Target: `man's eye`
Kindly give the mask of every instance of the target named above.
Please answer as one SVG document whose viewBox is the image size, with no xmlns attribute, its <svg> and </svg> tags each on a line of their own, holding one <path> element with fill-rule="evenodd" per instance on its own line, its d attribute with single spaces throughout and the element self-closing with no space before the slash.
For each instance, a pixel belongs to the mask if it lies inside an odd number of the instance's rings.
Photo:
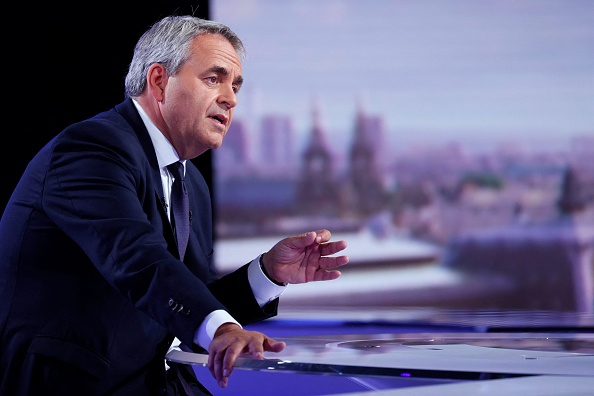
<svg viewBox="0 0 594 396">
<path fill-rule="evenodd" d="M 208 82 L 213 84 L 217 83 L 217 77 L 215 76 L 213 77 L 208 77 L 207 80 Z"/>
</svg>

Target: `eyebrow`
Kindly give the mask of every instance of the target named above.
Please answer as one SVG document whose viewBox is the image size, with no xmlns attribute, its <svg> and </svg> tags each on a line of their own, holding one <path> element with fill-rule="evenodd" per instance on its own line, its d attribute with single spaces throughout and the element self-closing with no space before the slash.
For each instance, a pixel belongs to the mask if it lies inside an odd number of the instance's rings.
<svg viewBox="0 0 594 396">
<path fill-rule="evenodd" d="M 223 76 L 228 76 L 229 74 L 228 70 L 225 68 L 221 66 L 214 66 L 209 69 L 209 71 L 210 71 Z M 244 80 L 242 76 L 240 75 L 235 79 L 234 83 L 240 86 L 242 85 Z"/>
</svg>

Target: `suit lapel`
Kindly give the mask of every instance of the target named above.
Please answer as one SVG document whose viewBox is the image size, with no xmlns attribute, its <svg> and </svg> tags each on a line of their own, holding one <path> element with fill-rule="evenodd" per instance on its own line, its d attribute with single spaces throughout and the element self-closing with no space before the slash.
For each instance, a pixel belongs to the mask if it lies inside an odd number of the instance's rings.
<svg viewBox="0 0 594 396">
<path fill-rule="evenodd" d="M 138 138 L 144 152 L 150 165 L 151 173 L 150 177 L 152 178 L 157 209 L 161 217 L 163 228 L 163 233 L 168 245 L 168 250 L 179 259 L 179 254 L 175 240 L 172 227 L 167 214 L 167 209 L 157 157 L 149 134 L 142 120 L 131 99 L 126 99 L 125 101 L 116 106 L 116 111 L 122 115 L 131 126 Z"/>
</svg>

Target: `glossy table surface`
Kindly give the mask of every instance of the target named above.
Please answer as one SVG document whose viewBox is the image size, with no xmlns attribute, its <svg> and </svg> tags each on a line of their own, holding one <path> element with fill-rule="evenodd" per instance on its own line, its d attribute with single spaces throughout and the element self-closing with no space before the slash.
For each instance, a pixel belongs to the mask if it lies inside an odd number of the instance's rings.
<svg viewBox="0 0 594 396">
<path fill-rule="evenodd" d="M 392 334 L 284 337 L 276 339 L 287 343 L 286 349 L 279 353 L 265 353 L 264 361 L 241 357 L 236 364 L 236 368 L 252 370 L 267 370 L 354 376 L 425 378 L 478 379 L 485 376 L 496 377 L 527 375 L 557 375 L 594 376 L 594 334 L 577 333 L 569 334 L 547 333 L 513 333 L 481 334 L 469 333 L 427 334 Z M 180 350 L 171 350 L 167 358 L 173 362 L 205 365 L 206 355 L 184 352 Z"/>
<path fill-rule="evenodd" d="M 585 394 L 594 387 L 594 316 L 587 314 L 548 312 L 481 312 L 408 310 L 402 311 L 359 311 L 354 319 L 353 312 L 326 311 L 302 313 L 289 311 L 272 320 L 263 322 L 254 328 L 287 343 L 285 349 L 279 353 L 266 353 L 263 360 L 241 357 L 234 366 L 239 371 L 269 373 L 277 378 L 280 373 L 309 377 L 316 375 L 347 378 L 360 384 L 362 388 L 387 395 L 428 395 L 447 386 L 453 394 L 467 393 L 492 395 L 505 394 L 505 389 L 529 389 L 532 395 Z M 207 355 L 187 352 L 177 347 L 171 349 L 167 356 L 169 361 L 203 367 L 207 364 Z"/>
</svg>

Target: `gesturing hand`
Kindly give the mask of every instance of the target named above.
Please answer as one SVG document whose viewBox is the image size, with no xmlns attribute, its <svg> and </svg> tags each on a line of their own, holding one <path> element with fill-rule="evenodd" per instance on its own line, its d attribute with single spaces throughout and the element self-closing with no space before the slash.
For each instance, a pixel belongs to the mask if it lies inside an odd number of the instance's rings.
<svg viewBox="0 0 594 396">
<path fill-rule="evenodd" d="M 249 331 L 245 330 L 233 323 L 225 323 L 218 328 L 210 345 L 207 365 L 209 370 L 218 383 L 221 388 L 225 388 L 228 383 L 228 379 L 232 372 L 236 359 L 241 355 L 247 356 L 257 359 L 263 359 L 263 355 L 264 351 L 275 352 L 281 352 L 286 346 L 284 342 L 278 342 L 262 333 L 254 331 Z"/>
<path fill-rule="evenodd" d="M 329 242 L 332 234 L 327 230 L 318 230 L 286 238 L 280 241 L 261 258 L 267 273 L 276 281 L 295 284 L 316 281 L 332 280 L 338 278 L 342 273 L 334 268 L 347 264 L 349 260 L 347 256 L 330 256 L 345 249 L 348 244 L 344 241 Z"/>
</svg>

